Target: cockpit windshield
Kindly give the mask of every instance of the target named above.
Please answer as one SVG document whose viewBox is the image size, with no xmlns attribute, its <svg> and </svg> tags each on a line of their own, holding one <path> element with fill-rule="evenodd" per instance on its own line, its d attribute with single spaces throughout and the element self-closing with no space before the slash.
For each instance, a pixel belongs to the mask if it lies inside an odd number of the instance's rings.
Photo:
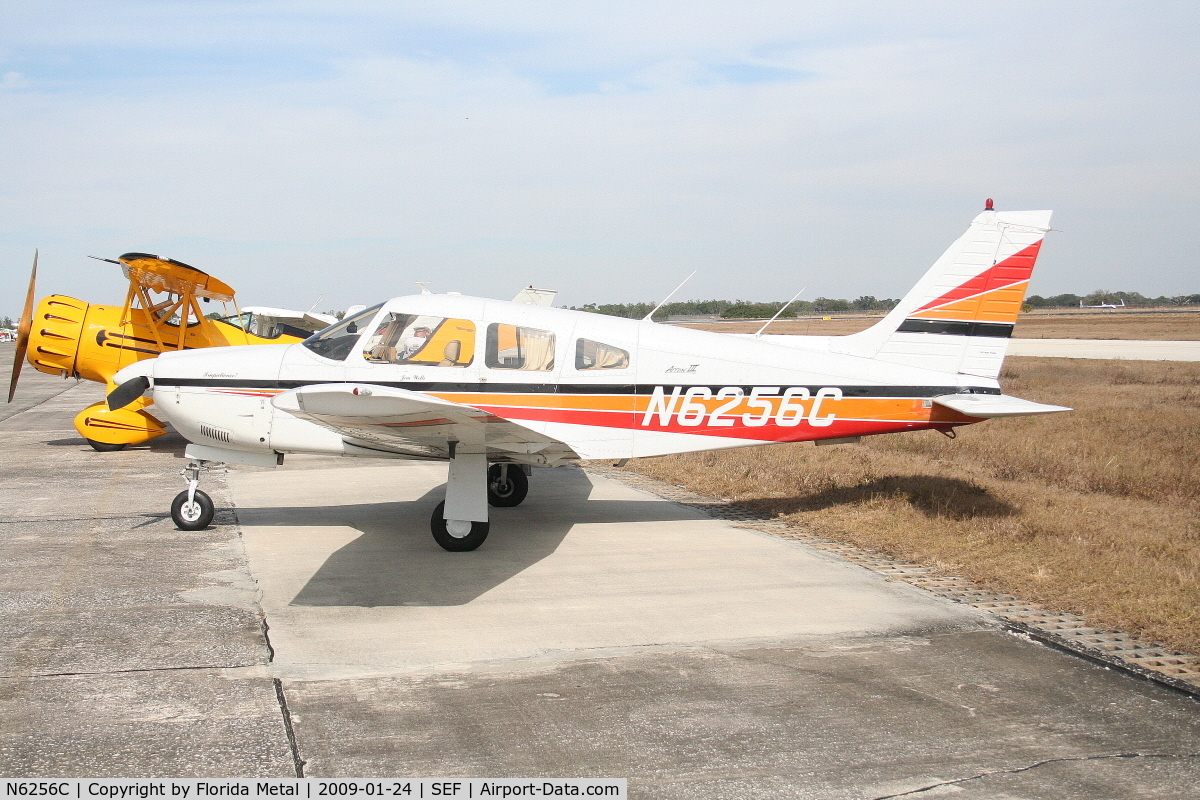
<svg viewBox="0 0 1200 800">
<path fill-rule="evenodd" d="M 379 310 L 382 302 L 340 322 L 304 340 L 303 345 L 319 355 L 332 360 L 344 360 L 353 349 L 355 344 L 361 336 L 363 328 Z"/>
</svg>

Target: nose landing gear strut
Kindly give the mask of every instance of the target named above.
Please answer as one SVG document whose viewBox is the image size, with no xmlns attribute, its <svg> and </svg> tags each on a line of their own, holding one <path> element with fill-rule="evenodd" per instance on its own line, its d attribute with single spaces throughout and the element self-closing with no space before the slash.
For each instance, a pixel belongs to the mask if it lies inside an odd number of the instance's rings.
<svg viewBox="0 0 1200 800">
<path fill-rule="evenodd" d="M 171 517 L 179 529 L 191 531 L 204 529 L 212 522 L 215 512 L 214 503 L 208 495 L 199 489 L 199 473 L 206 469 L 200 461 L 193 461 L 181 472 L 189 487 L 176 496 L 171 506 Z"/>
</svg>

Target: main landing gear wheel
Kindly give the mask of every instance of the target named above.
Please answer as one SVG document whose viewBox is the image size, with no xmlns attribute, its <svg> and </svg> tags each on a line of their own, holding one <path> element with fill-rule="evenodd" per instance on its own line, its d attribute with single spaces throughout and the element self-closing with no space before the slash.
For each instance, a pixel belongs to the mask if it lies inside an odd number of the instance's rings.
<svg viewBox="0 0 1200 800">
<path fill-rule="evenodd" d="M 496 507 L 513 507 L 518 505 L 526 498 L 529 487 L 528 478 L 520 466 L 513 464 L 494 464 L 489 467 L 487 481 L 487 494 L 489 504 Z"/>
<path fill-rule="evenodd" d="M 436 542 L 447 551 L 456 552 L 472 551 L 480 546 L 488 536 L 490 522 L 451 520 L 444 519 L 444 500 L 434 509 L 431 519 L 431 531 Z"/>
<path fill-rule="evenodd" d="M 123 450 L 127 445 L 124 443 L 118 443 L 116 444 L 100 442 L 92 439 L 86 439 L 87 443 L 95 450 L 99 452 L 113 452 Z"/>
<path fill-rule="evenodd" d="M 215 512 L 214 503 L 206 493 L 197 489 L 189 501 L 189 490 L 182 491 L 175 498 L 171 507 L 171 517 L 179 529 L 191 531 L 204 529 L 212 522 Z"/>
</svg>

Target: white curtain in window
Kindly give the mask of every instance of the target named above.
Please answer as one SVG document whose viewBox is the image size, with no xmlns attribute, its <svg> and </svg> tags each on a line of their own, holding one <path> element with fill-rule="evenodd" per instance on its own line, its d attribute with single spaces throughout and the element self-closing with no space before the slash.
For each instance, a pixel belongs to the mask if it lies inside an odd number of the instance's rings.
<svg viewBox="0 0 1200 800">
<path fill-rule="evenodd" d="M 538 371 L 547 371 L 553 369 L 554 357 L 555 337 L 552 332 L 525 328 L 519 330 L 521 349 L 525 360 L 521 370 Z"/>
</svg>

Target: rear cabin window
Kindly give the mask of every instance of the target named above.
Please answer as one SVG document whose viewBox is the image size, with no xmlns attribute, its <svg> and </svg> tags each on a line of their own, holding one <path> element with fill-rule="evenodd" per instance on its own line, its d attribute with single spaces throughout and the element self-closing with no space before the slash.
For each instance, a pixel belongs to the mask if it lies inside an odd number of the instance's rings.
<svg viewBox="0 0 1200 800">
<path fill-rule="evenodd" d="M 382 304 L 378 304 L 311 336 L 303 342 L 304 346 L 323 357 L 334 360 L 344 360 L 352 350 L 362 334 L 362 326 L 366 325 L 379 309 Z"/>
<path fill-rule="evenodd" d="M 554 369 L 555 337 L 554 332 L 505 324 L 493 323 L 487 327 L 485 364 L 490 368 L 529 371 L 548 371 Z"/>
<path fill-rule="evenodd" d="M 575 369 L 582 370 L 623 369 L 629 366 L 630 360 L 628 351 L 614 346 L 591 340 L 580 338 L 576 342 Z"/>
<path fill-rule="evenodd" d="M 474 359 L 475 324 L 467 320 L 397 313 L 386 314 L 375 332 L 365 340 L 362 357 L 373 363 L 410 364 L 428 366 L 467 367 Z"/>
</svg>

